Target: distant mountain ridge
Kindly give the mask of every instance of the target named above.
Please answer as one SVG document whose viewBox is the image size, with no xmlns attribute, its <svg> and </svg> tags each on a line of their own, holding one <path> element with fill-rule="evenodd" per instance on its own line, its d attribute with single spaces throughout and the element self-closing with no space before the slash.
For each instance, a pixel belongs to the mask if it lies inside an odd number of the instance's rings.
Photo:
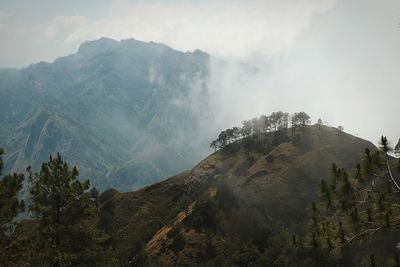
<svg viewBox="0 0 400 267">
<path fill-rule="evenodd" d="M 75 54 L 59 58 L 52 63 L 37 63 L 20 70 L 8 69 L 0 70 L 0 145 L 5 147 L 5 171 L 19 171 L 29 164 L 37 168 L 52 153 L 60 152 L 72 164 L 77 164 L 83 178 L 88 178 L 101 189 L 113 187 L 123 191 L 133 190 L 189 168 L 207 153 L 208 139 L 200 122 L 208 118 L 207 88 L 210 56 L 198 50 L 184 53 L 172 49 L 165 45 L 152 42 L 143 42 L 132 39 L 117 41 L 105 38 L 83 43 Z"/>
</svg>

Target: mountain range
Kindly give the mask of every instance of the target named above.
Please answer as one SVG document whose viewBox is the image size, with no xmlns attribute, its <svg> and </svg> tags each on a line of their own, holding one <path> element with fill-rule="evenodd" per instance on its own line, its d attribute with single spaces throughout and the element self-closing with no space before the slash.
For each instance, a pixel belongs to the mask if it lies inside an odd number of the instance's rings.
<svg viewBox="0 0 400 267">
<path fill-rule="evenodd" d="M 134 39 L 120 41 L 104 38 L 83 43 L 75 54 L 59 58 L 51 63 L 40 62 L 21 69 L 0 69 L 0 144 L 5 150 L 5 172 L 19 171 L 31 164 L 35 170 L 51 155 L 58 152 L 65 157 L 70 164 L 78 166 L 82 179 L 90 179 L 92 184 L 102 190 L 111 187 L 124 191 L 128 191 L 139 188 L 190 168 L 199 160 L 207 154 L 210 137 L 202 123 L 210 118 L 208 110 L 207 82 L 209 78 L 209 68 L 210 56 L 198 50 L 191 52 L 179 52 L 159 43 L 138 41 Z"/>
<path fill-rule="evenodd" d="M 226 64 L 201 51 L 181 52 L 162 44 L 131 39 L 120 41 L 102 38 L 81 44 L 76 53 L 48 63 L 43 62 L 20 69 L 0 69 L 0 147 L 5 147 L 4 173 L 22 171 L 30 164 L 35 171 L 52 155 L 59 152 L 69 165 L 77 165 L 81 179 L 88 179 L 101 193 L 75 181 L 73 185 L 93 205 L 87 223 L 89 232 L 100 234 L 93 243 L 108 252 L 104 256 L 112 266 L 357 266 L 362 265 L 381 266 L 375 262 L 399 266 L 398 239 L 397 224 L 390 225 L 396 214 L 391 208 L 400 206 L 387 200 L 399 198 L 393 194 L 400 169 L 400 161 L 391 157 L 386 137 L 382 136 L 379 150 L 370 142 L 343 132 L 343 128 L 326 127 L 320 119 L 314 126 L 305 112 L 291 114 L 278 112 L 244 121 L 243 126 L 223 130 L 214 142 L 214 154 L 208 148 L 218 129 L 210 90 L 211 64 Z M 23 214 L 15 220 L 16 227 L 12 228 L 9 243 L 4 250 L 11 263 L 26 267 L 38 247 L 25 248 L 44 233 L 40 226 L 42 213 L 34 217 Z M 386 223 L 371 231 L 382 231 L 370 237 L 361 232 L 361 240 L 354 239 L 342 227 L 356 227 L 349 221 L 371 225 L 375 219 Z M 350 210 L 346 206 L 356 203 L 362 205 L 376 198 L 374 209 Z M 56 200 L 54 192 L 49 192 L 43 183 L 44 195 Z M 243 71 L 258 72 L 251 66 L 243 66 Z M 329 234 L 343 241 L 335 245 Z M 63 220 L 74 219 L 64 210 Z M 400 148 L 400 140 L 394 149 L 397 154 Z M 77 229 L 83 229 L 82 224 L 76 223 Z M 89 251 L 78 251 L 76 255 L 84 254 Z M 334 210 L 334 205 L 340 206 L 342 210 Z M 318 241 L 316 233 L 323 233 Z M 57 191 L 60 185 L 50 188 Z"/>
</svg>

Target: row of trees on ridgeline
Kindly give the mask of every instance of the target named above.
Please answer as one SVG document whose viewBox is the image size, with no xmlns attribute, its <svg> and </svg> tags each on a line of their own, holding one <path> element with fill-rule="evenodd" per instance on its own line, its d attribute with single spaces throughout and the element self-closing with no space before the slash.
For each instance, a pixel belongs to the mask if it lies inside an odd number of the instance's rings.
<svg viewBox="0 0 400 267">
<path fill-rule="evenodd" d="M 290 128 L 293 136 L 298 129 L 304 129 L 305 126 L 311 123 L 309 115 L 305 112 L 301 112 L 290 114 L 286 112 L 278 111 L 279 112 L 274 112 L 268 116 L 264 115 L 259 116 L 254 118 L 250 120 L 246 120 L 242 122 L 242 127 L 234 127 L 224 130 L 219 134 L 217 139 L 212 141 L 210 145 L 211 148 L 218 149 L 222 148 L 234 141 L 244 138 L 255 137 L 260 139 L 264 133 L 268 133 L 286 130 Z M 319 120 L 318 123 L 322 125 L 322 120 Z"/>
</svg>

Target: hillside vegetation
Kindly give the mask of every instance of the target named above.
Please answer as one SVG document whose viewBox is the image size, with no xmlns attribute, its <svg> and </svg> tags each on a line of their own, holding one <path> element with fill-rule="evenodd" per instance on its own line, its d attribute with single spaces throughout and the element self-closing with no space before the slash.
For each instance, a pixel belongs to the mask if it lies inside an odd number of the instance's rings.
<svg viewBox="0 0 400 267">
<path fill-rule="evenodd" d="M 13 232 L 15 213 L 9 214 L 5 222 L 9 229 L 3 233 L 1 259 L 17 266 L 29 266 L 33 261 L 37 267 L 50 263 L 54 266 L 94 266 L 333 266 L 378 265 L 396 266 L 396 221 L 397 211 L 390 212 L 389 205 L 398 205 L 396 198 L 389 195 L 397 189 L 390 186 L 391 191 L 380 192 L 388 174 L 381 159 L 386 159 L 388 167 L 398 164 L 394 172 L 400 171 L 400 163 L 384 153 L 390 151 L 386 138 L 382 137 L 383 148 L 377 149 L 372 143 L 348 134 L 339 129 L 320 124 L 310 125 L 306 113 L 302 120 L 293 120 L 290 124 L 258 130 L 254 126 L 262 117 L 252 120 L 250 133 L 244 131 L 247 122 L 238 130 L 239 136 L 227 134 L 228 129 L 222 132 L 215 141 L 219 149 L 203 160 L 190 170 L 134 192 L 120 192 L 114 189 L 109 189 L 100 194 L 94 189 L 89 190 L 89 183 L 76 180 L 77 174 L 76 168 L 69 169 L 59 155 L 43 165 L 39 174 L 29 170 L 29 181 L 33 204 L 28 208 L 34 216 L 17 224 Z M 372 170 L 383 177 L 380 182 L 363 184 L 365 190 L 376 190 L 376 202 L 372 202 L 376 213 L 381 209 L 381 215 L 369 218 L 360 215 L 361 220 L 355 220 L 354 209 L 363 198 L 363 193 L 352 194 L 352 198 L 344 198 L 343 192 L 356 192 L 361 180 L 374 174 L 363 171 L 357 177 L 357 170 L 366 170 L 367 166 L 373 166 Z M 24 210 L 16 195 L 25 177 L 21 176 L 11 192 L 9 206 L 18 205 Z M 369 244 L 361 231 L 371 224 L 379 227 Z M 332 174 L 336 177 L 337 187 L 330 186 L 328 190 L 326 181 L 331 181 Z M 370 165 L 365 160 L 366 150 L 371 156 Z M 332 172 L 332 166 L 340 166 L 340 171 Z M 383 192 L 388 203 L 381 202 Z M 71 199 L 67 202 L 63 201 L 62 195 Z M 328 199 L 332 199 L 332 206 L 327 206 Z M 345 174 L 344 169 L 349 170 L 350 175 Z M 349 191 L 342 191 L 346 188 L 354 188 Z M 326 198 L 329 190 L 331 198 Z M 363 226 L 355 229 L 356 224 Z"/>
<path fill-rule="evenodd" d="M 281 234 L 285 236 L 287 229 L 302 231 L 308 222 L 308 208 L 311 202 L 318 199 L 318 187 L 321 180 L 329 177 L 329 167 L 333 161 L 349 168 L 355 167 L 365 147 L 374 147 L 371 143 L 326 126 L 315 125 L 305 127 L 295 141 L 290 138 L 284 138 L 273 145 L 263 146 L 254 145 L 259 141 L 244 139 L 231 143 L 208 157 L 191 170 L 136 192 L 128 193 L 116 193 L 102 204 L 100 215 L 108 219 L 109 223 L 106 227 L 115 240 L 116 250 L 125 264 L 133 259 L 160 262 L 169 266 L 191 266 L 195 264 L 203 264 L 248 266 L 248 261 L 261 264 L 260 260 L 265 260 L 265 264 L 275 264 L 281 260 L 279 256 Z M 246 141 L 254 142 L 250 149 Z M 289 241 L 283 240 L 284 245 Z M 268 138 L 274 138 L 271 134 Z M 261 259 L 261 253 L 265 258 Z"/>
</svg>

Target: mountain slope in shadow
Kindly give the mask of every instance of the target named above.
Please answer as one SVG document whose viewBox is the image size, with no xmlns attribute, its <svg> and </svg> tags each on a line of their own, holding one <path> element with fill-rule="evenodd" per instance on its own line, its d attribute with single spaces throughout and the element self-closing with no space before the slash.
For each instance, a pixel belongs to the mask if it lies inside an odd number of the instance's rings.
<svg viewBox="0 0 400 267">
<path fill-rule="evenodd" d="M 310 203 L 316 200 L 320 181 L 329 177 L 329 168 L 333 162 L 348 169 L 353 169 L 359 161 L 362 152 L 366 147 L 375 148 L 372 143 L 342 132 L 334 128 L 316 125 L 306 127 L 300 136 L 294 139 L 284 134 L 287 138 L 278 138 L 277 133 L 266 138 L 272 142 L 263 145 L 259 143 L 251 149 L 246 149 L 245 140 L 235 142 L 209 156 L 191 170 L 135 192 L 121 193 L 114 190 L 106 191 L 102 196 L 102 204 L 100 212 L 100 225 L 113 236 L 117 252 L 124 263 L 138 259 L 144 252 L 153 263 L 157 262 L 170 266 L 190 266 L 207 263 L 232 265 L 243 247 L 260 246 L 260 251 L 268 243 L 274 231 L 280 231 L 283 227 L 302 229 L 307 222 L 307 214 Z"/>
</svg>

